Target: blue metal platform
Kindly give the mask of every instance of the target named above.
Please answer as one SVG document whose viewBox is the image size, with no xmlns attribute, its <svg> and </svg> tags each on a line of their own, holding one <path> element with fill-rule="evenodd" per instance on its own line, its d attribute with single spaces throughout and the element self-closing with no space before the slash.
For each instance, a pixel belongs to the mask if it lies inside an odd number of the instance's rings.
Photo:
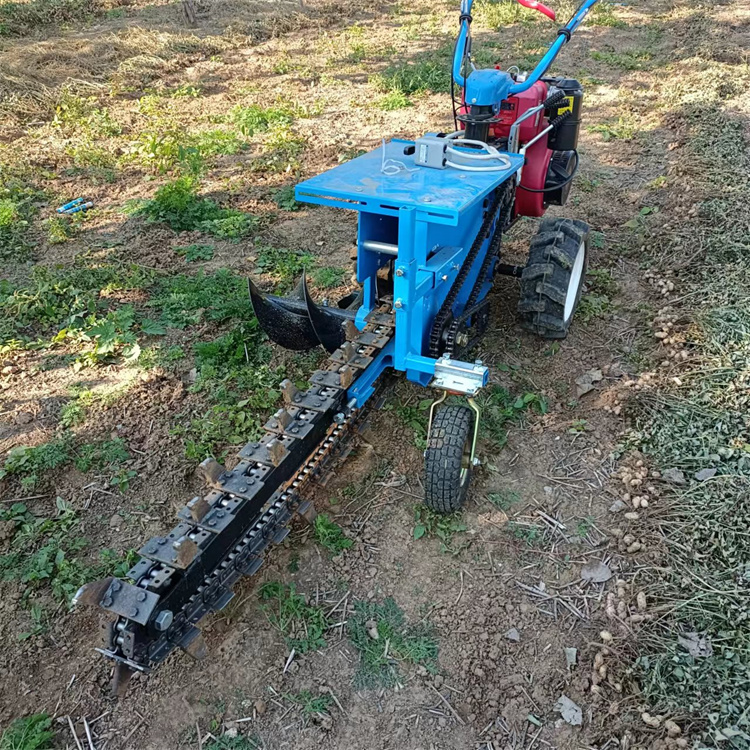
<svg viewBox="0 0 750 750">
<path fill-rule="evenodd" d="M 395 139 L 385 144 L 385 156 L 381 147 L 296 185 L 296 198 L 301 201 L 389 215 L 396 213 L 403 208 L 412 208 L 421 213 L 429 213 L 431 222 L 457 226 L 460 215 L 480 201 L 492 190 L 518 171 L 523 164 L 524 158 L 517 154 L 506 154 L 511 162 L 511 168 L 490 172 L 469 172 L 451 168 L 439 169 L 416 166 L 413 155 L 406 156 L 403 149 L 414 142 Z M 402 163 L 404 168 L 394 174 L 386 174 L 381 170 L 384 159 Z"/>
</svg>

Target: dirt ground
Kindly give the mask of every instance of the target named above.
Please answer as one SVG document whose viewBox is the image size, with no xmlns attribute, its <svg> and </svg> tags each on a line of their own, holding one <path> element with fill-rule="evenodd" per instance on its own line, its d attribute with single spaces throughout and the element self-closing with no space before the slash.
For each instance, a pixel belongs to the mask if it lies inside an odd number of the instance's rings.
<svg viewBox="0 0 750 750">
<path fill-rule="evenodd" d="M 415 539 L 415 511 L 423 494 L 420 447 L 406 415 L 427 394 L 407 382 L 396 381 L 327 485 L 314 489 L 315 505 L 339 523 L 354 545 L 334 557 L 314 541 L 309 527 L 297 520 L 285 543 L 271 549 L 259 574 L 238 584 L 232 605 L 202 623 L 210 656 L 200 663 L 178 652 L 147 679 L 136 675 L 126 696 L 117 702 L 107 695 L 110 665 L 96 654 L 100 614 L 44 600 L 51 613 L 44 633 L 21 640 L 30 616 L 23 583 L 0 580 L 0 730 L 16 718 L 43 711 L 53 717 L 54 747 L 75 747 L 68 716 L 85 743 L 84 717 L 97 750 L 188 748 L 403 748 L 408 750 L 661 747 L 666 733 L 639 720 L 646 706 L 630 670 L 634 624 L 607 616 L 608 596 L 636 590 L 639 572 L 657 553 L 661 542 L 644 538 L 638 513 L 621 507 L 620 458 L 626 456 L 627 398 L 657 355 L 650 322 L 665 296 L 644 274 L 644 248 L 634 228 L 651 208 L 689 207 L 689 184 L 673 176 L 683 125 L 668 104 L 669 87 L 687 86 L 702 66 L 694 61 L 696 39 L 733 63 L 747 43 L 749 15 L 739 2 L 702 10 L 686 0 L 615 4 L 579 31 L 554 69 L 582 81 L 586 89 L 580 171 L 567 206 L 549 213 L 585 220 L 593 229 L 585 303 L 568 338 L 556 345 L 523 332 L 516 321 L 517 282 L 501 277 L 493 293 L 493 318 L 478 355 L 492 370 L 492 381 L 513 393 L 543 396 L 550 408 L 507 425 L 507 443 L 482 439 L 481 462 L 460 527 L 451 531 L 448 550 L 433 533 Z M 15 283 L 29 278 L 34 266 L 65 266 L 81 255 L 115 247 L 128 261 L 169 274 L 187 270 L 171 248 L 201 241 L 201 236 L 148 224 L 121 213 L 126 200 L 149 197 L 165 177 L 134 164 L 109 181 L 69 169 L 73 140 L 51 129 L 53 94 L 73 76 L 136 133 L 140 116 L 137 101 L 149 87 L 195 86 L 201 95 L 170 99 L 179 129 L 195 133 L 241 102 L 291 100 L 310 109 L 295 123 L 308 141 L 297 170 L 278 173 L 248 169 L 259 148 L 216 159 L 204 177 L 204 191 L 253 214 L 274 211 L 273 190 L 335 165 L 343 152 L 374 149 L 383 137 L 409 137 L 450 128 L 450 100 L 444 93 L 418 92 L 404 108 L 383 109 L 370 77 L 396 61 L 417 60 L 445 45 L 457 23 L 458 6 L 407 0 L 392 4 L 208 2 L 201 6 L 197 29 L 186 30 L 177 3 L 122 3 L 77 28 L 45 26 L 23 37 L 1 37 L 0 90 L 16 104 L 4 105 L 3 158 L 16 151 L 30 169 L 45 173 L 56 195 L 86 194 L 99 210 L 65 243 L 38 242 L 31 260 L 4 267 L 3 276 Z M 189 386 L 191 361 L 172 369 L 112 364 L 81 371 L 41 367 L 45 353 L 31 349 L 3 352 L 0 450 L 50 441 L 74 382 L 122 395 L 94 406 L 77 432 L 88 440 L 121 438 L 130 450 L 131 485 L 117 492 L 76 468 L 57 469 L 26 493 L 12 476 L 1 480 L 3 507 L 22 500 L 36 516 L 54 516 L 60 498 L 76 510 L 89 550 L 112 548 L 122 553 L 172 525 L 175 511 L 202 488 L 179 432 L 206 404 Z M 357 688 L 358 655 L 343 626 L 355 600 L 381 602 L 391 596 L 411 623 L 429 623 L 439 650 L 435 669 L 402 663 L 396 687 Z M 311 253 L 321 265 L 349 267 L 356 236 L 355 217 L 331 208 L 276 213 L 252 240 L 217 240 L 204 272 L 227 268 L 241 275 L 255 273 L 258 248 L 267 244 Z M 294 656 L 257 601 L 259 587 L 270 580 L 291 583 L 313 603 L 335 612 L 338 624 L 327 631 L 325 648 Z M 503 66 L 536 55 L 555 27 L 527 20 L 494 28 L 491 14 L 476 13 L 475 46 L 486 43 Z M 522 263 L 536 223 L 523 220 L 505 242 L 505 261 Z M 325 715 L 307 715 L 289 695 L 335 695 Z M 565 695 L 581 709 L 581 726 L 564 721 L 557 702 Z M 604 583 L 582 579 L 582 569 L 599 562 L 612 574 Z M 40 217 L 52 216 L 54 205 L 39 205 Z M 683 716 L 685 737 L 693 719 Z"/>
</svg>

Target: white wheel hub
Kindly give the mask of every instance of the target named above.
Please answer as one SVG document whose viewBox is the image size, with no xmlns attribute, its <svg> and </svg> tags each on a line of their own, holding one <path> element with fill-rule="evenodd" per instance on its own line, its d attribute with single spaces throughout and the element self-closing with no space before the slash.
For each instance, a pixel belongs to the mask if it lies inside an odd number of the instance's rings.
<svg viewBox="0 0 750 750">
<path fill-rule="evenodd" d="M 585 254 L 585 243 L 583 240 L 579 246 L 570 276 L 569 284 L 567 290 L 564 307 L 564 322 L 568 322 L 573 313 L 583 277 Z"/>
</svg>

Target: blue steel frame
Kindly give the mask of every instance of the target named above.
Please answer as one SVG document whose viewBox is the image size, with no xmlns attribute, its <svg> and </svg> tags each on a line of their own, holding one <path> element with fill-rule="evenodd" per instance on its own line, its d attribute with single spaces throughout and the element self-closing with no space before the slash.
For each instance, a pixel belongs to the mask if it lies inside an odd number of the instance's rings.
<svg viewBox="0 0 750 750">
<path fill-rule="evenodd" d="M 362 285 L 363 300 L 354 322 L 360 330 L 366 325 L 368 316 L 377 306 L 377 272 L 395 258 L 390 254 L 366 246 L 370 241 L 398 247 L 394 265 L 394 285 L 395 335 L 350 389 L 347 396 L 359 407 L 373 394 L 376 381 L 389 366 L 405 373 L 407 378 L 426 387 L 434 377 L 436 360 L 426 355 L 432 323 L 467 256 L 483 220 L 486 200 L 506 181 L 515 178 L 525 159 L 517 154 L 507 153 L 511 166 L 506 170 L 491 172 L 468 172 L 420 167 L 403 150 L 413 142 L 394 140 L 378 149 L 303 182 L 296 186 L 295 195 L 301 201 L 359 211 L 358 234 L 357 279 Z M 452 71 L 455 82 L 466 89 L 467 99 L 472 92 L 484 100 L 478 103 L 497 105 L 508 96 L 525 91 L 542 77 L 569 37 L 561 33 L 524 83 L 515 83 L 507 72 L 496 70 L 475 70 L 466 78 L 462 75 L 469 35 L 469 15 L 474 0 L 462 0 L 462 18 Z M 493 226 L 454 304 L 454 316 L 463 311 L 495 230 Z M 597 0 L 585 0 L 564 28 L 574 32 Z M 490 289 L 495 263 L 491 264 L 477 301 L 481 301 Z M 387 160 L 400 166 L 387 175 L 382 166 Z"/>
</svg>

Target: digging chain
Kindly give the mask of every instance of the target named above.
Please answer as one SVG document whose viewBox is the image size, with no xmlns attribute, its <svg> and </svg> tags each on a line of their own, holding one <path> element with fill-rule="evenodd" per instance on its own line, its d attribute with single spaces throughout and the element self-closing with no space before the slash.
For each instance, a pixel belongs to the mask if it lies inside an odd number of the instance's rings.
<svg viewBox="0 0 750 750">
<path fill-rule="evenodd" d="M 437 357 L 444 353 L 454 356 L 457 348 L 455 338 L 463 323 L 472 315 L 476 314 L 482 305 L 477 306 L 476 303 L 490 265 L 499 252 L 501 238 L 508 221 L 510 211 L 505 209 L 511 206 L 515 187 L 513 181 L 506 181 L 496 192 L 485 214 L 484 219 L 467 255 L 449 291 L 436 316 L 430 334 L 430 356 Z M 489 236 L 494 224 L 495 228 L 490 245 L 484 258 L 464 311 L 458 318 L 454 318 L 452 309 L 486 240 Z M 471 346 L 464 345 L 461 349 L 467 349 Z"/>
<path fill-rule="evenodd" d="M 200 658 L 205 647 L 196 624 L 209 612 L 223 609 L 233 597 L 231 587 L 242 575 L 252 575 L 262 565 L 262 555 L 268 544 L 281 542 L 288 532 L 287 524 L 295 512 L 313 515 L 310 504 L 300 496 L 309 481 L 320 474 L 337 454 L 363 412 L 346 402 L 346 392 L 394 335 L 392 300 L 386 300 L 368 316 L 366 328 L 360 332 L 350 323 L 346 340 L 311 377 L 312 388 L 300 393 L 289 380 L 282 383 L 285 405 L 265 424 L 266 436 L 241 448 L 237 466 L 229 471 L 211 459 L 200 465 L 212 490 L 202 498 L 196 497 L 177 514 L 181 522 L 166 536 L 150 539 L 139 552 L 141 558 L 126 576 L 133 584 L 113 578 L 92 585 L 80 598 L 118 615 L 104 626 L 104 648 L 97 650 L 117 662 L 115 680 L 136 670 L 146 672 L 164 660 L 176 647 Z"/>
</svg>

